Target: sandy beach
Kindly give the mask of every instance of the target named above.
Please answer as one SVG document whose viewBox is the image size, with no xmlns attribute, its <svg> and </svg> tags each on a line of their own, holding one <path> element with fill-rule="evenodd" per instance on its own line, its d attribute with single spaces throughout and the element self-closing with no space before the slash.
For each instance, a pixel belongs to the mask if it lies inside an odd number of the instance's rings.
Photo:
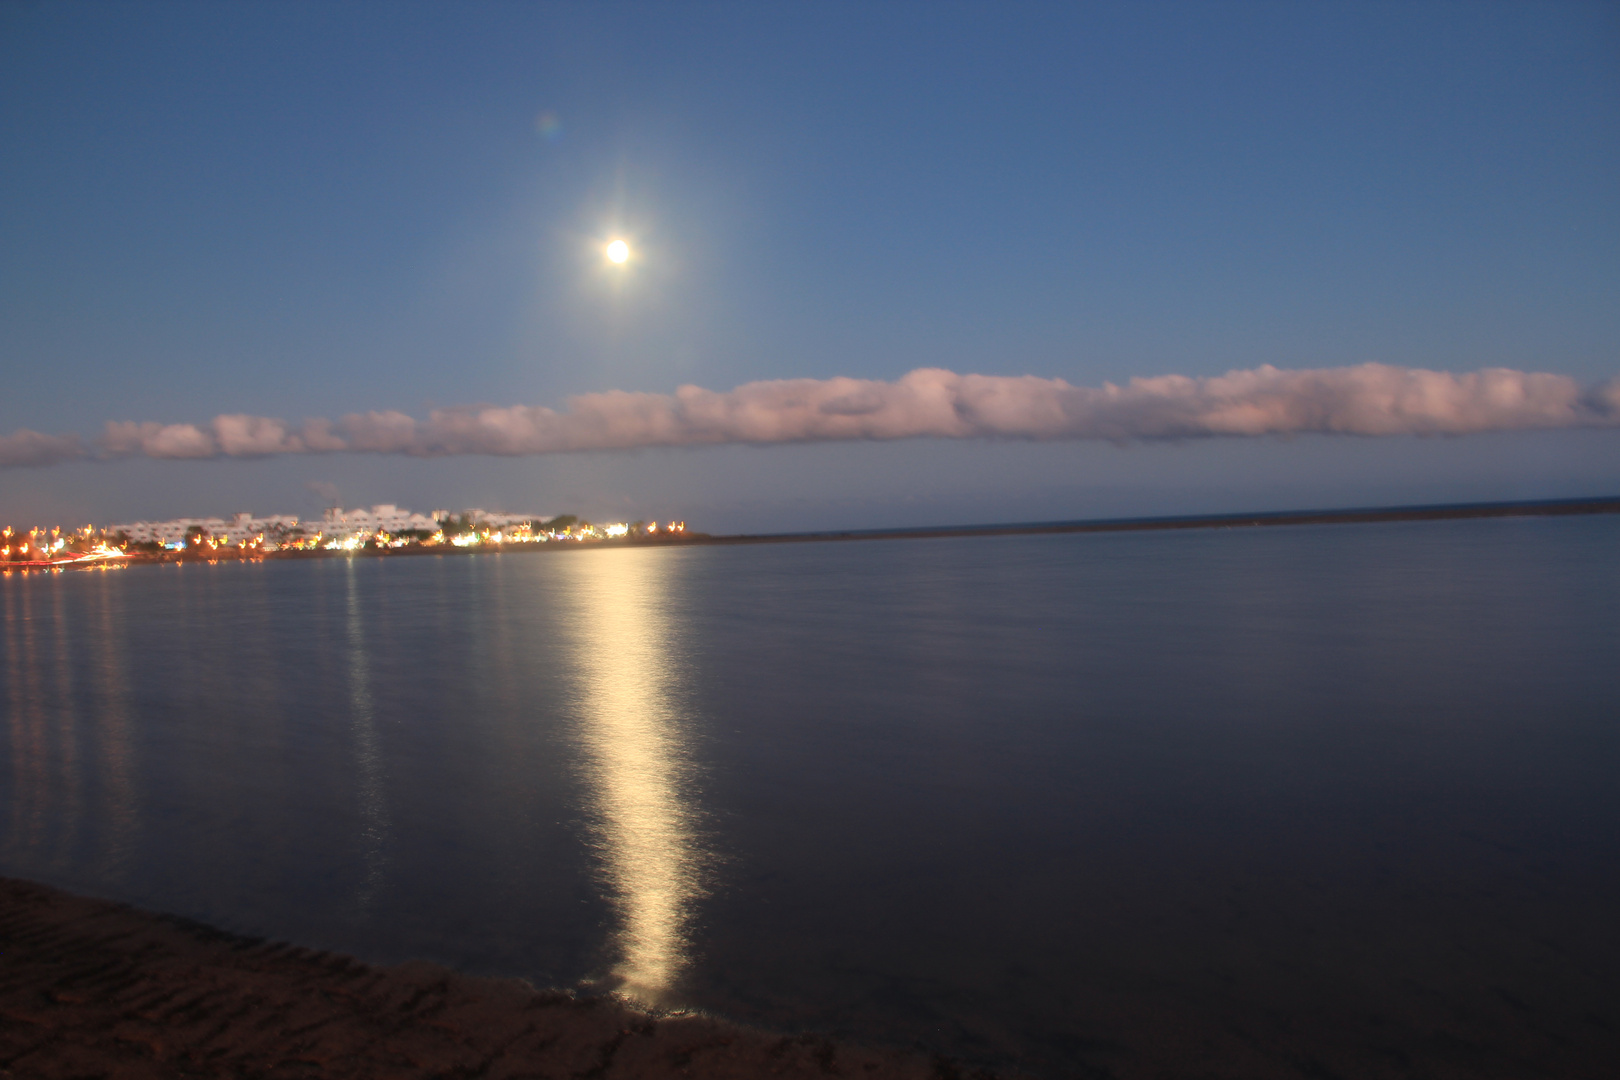
<svg viewBox="0 0 1620 1080">
<path fill-rule="evenodd" d="M 843 1076 L 901 1080 L 991 1076 L 919 1054 L 852 1048 L 816 1036 L 776 1036 L 697 1016 L 652 1016 L 608 999 L 539 990 L 521 981 L 468 977 L 424 962 L 379 969 L 343 956 L 223 933 L 202 925 L 12 879 L 0 879 L 0 1077 L 356 1077 L 711 1078 Z"/>
</svg>

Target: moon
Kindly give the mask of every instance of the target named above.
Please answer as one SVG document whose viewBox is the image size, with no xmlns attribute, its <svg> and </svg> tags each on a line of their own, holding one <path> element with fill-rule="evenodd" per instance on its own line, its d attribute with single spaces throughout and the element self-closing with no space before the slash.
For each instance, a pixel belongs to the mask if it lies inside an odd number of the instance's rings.
<svg viewBox="0 0 1620 1080">
<path fill-rule="evenodd" d="M 630 247 L 623 239 L 615 239 L 608 244 L 605 249 L 605 255 L 610 262 L 621 265 L 627 262 L 630 256 Z"/>
</svg>

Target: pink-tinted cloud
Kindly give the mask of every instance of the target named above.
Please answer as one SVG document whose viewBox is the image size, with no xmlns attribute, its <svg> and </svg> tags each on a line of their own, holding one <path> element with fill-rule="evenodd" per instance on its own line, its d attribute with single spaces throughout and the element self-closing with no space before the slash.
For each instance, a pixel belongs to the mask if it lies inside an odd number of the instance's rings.
<svg viewBox="0 0 1620 1080">
<path fill-rule="evenodd" d="M 1090 388 L 1033 376 L 962 375 L 939 369 L 918 369 L 893 382 L 845 378 L 760 381 L 722 393 L 684 385 L 672 395 L 610 391 L 573 397 L 563 411 L 537 406 L 465 406 L 433 410 L 424 420 L 394 411 L 346 414 L 337 420 L 311 419 L 295 430 L 282 420 L 239 414 L 221 415 L 205 425 L 109 422 L 100 442 L 102 456 L 172 458 L 249 457 L 293 453 L 361 452 L 422 456 L 481 455 L 514 456 L 666 446 L 935 438 L 1131 441 L 1319 433 L 1345 435 L 1460 435 L 1493 431 L 1620 426 L 1620 378 L 1586 389 L 1567 376 L 1502 369 L 1455 373 L 1366 364 L 1342 369 L 1284 370 L 1267 366 L 1210 377 L 1167 375 Z M 75 437 L 21 431 L 0 440 L 0 465 L 48 464 L 85 454 Z"/>
<path fill-rule="evenodd" d="M 332 434 L 329 421 L 311 420 L 294 432 L 285 421 L 245 414 L 222 414 L 206 425 L 121 422 L 108 422 L 99 441 L 104 457 L 143 456 L 162 459 L 195 459 L 221 457 L 259 457 L 292 453 L 331 452 L 357 448 Z"/>
<path fill-rule="evenodd" d="M 408 428 L 402 416 L 394 446 L 418 455 L 517 455 L 659 446 L 900 439 L 924 437 L 1118 441 L 1312 433 L 1361 435 L 1444 434 L 1620 425 L 1620 379 L 1587 391 L 1567 376 L 1500 369 L 1458 374 L 1368 364 L 1349 368 L 1294 371 L 1265 367 L 1213 377 L 1163 376 L 1092 388 L 1039 377 L 962 375 L 939 369 L 918 369 L 894 382 L 842 378 L 756 382 L 722 393 L 686 385 L 670 395 L 611 392 L 574 397 L 564 412 L 530 406 L 441 408 Z M 350 430 L 359 418 L 345 417 L 339 426 Z"/>
<path fill-rule="evenodd" d="M 211 434 L 191 424 L 164 425 L 156 422 L 109 422 L 100 441 L 105 454 L 116 457 L 143 456 L 155 458 L 205 458 L 219 455 L 219 448 Z"/>
</svg>

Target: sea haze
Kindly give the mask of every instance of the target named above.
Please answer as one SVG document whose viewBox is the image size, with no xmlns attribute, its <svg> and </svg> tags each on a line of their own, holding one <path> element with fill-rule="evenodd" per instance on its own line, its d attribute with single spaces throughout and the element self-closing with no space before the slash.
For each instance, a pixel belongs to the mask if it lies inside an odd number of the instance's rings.
<svg viewBox="0 0 1620 1080">
<path fill-rule="evenodd" d="M 154 566 L 1 579 L 0 872 L 386 963 L 411 957 L 714 1012 L 752 1023 L 930 1048 L 1041 1074 L 1581 1075 L 1620 1052 L 1620 737 L 1614 664 L 1620 650 L 1620 517 L 1092 534 Z"/>
</svg>

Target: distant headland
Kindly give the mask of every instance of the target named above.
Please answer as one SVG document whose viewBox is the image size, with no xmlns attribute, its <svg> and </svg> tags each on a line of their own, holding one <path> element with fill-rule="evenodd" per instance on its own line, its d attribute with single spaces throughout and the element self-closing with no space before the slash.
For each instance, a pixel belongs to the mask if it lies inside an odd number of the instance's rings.
<svg viewBox="0 0 1620 1080">
<path fill-rule="evenodd" d="M 1575 499 L 1257 512 L 1248 513 L 761 534 L 714 535 L 688 530 L 684 521 L 591 523 L 572 515 L 499 514 L 479 510 L 421 515 L 386 504 L 366 510 L 328 510 L 319 522 L 239 514 L 230 519 L 181 519 L 73 529 L 0 529 L 0 571 L 47 570 L 157 562 L 229 561 L 326 557 L 377 557 L 577 548 L 597 545 L 621 547 L 767 544 L 1237 528 L 1588 515 L 1620 513 L 1620 495 Z"/>
<path fill-rule="evenodd" d="M 1089 533 L 1340 524 L 1602 514 L 1620 513 L 1620 496 L 1560 500 L 1455 504 L 1389 507 L 1256 512 L 1228 514 L 1082 520 L 1035 523 L 999 524 L 703 537 L 701 542 L 715 544 L 744 544 Z"/>
</svg>

